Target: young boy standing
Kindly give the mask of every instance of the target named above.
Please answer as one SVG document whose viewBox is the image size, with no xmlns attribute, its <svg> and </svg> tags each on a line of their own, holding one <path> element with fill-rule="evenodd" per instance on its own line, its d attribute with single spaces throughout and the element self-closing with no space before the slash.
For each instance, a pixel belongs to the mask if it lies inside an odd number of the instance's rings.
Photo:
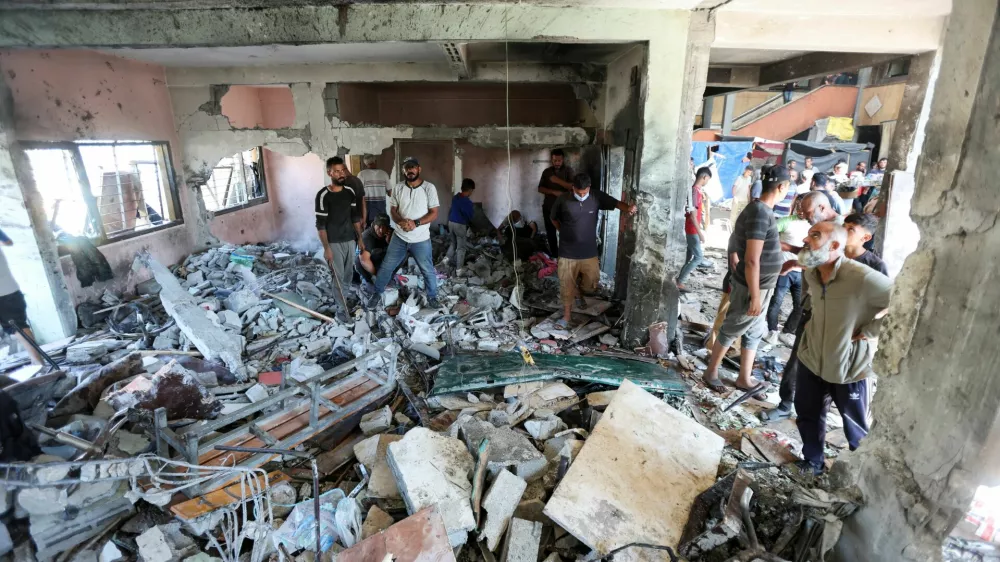
<svg viewBox="0 0 1000 562">
<path fill-rule="evenodd" d="M 461 185 L 461 191 L 453 196 L 449 216 L 449 224 L 450 240 L 446 255 L 446 260 L 450 261 L 457 258 L 455 265 L 456 270 L 463 268 L 468 244 L 469 226 L 474 214 L 474 207 L 471 196 L 475 189 L 475 182 L 469 178 L 464 178 Z"/>
<path fill-rule="evenodd" d="M 692 190 L 691 208 L 686 211 L 685 230 L 687 245 L 687 260 L 676 280 L 676 284 L 679 290 L 684 291 L 688 290 L 684 284 L 689 274 L 701 263 L 703 256 L 702 244 L 706 237 L 702 226 L 703 220 L 705 194 L 704 187 L 712 177 L 711 169 L 703 167 L 697 171 L 695 180 Z"/>
<path fill-rule="evenodd" d="M 844 219 L 844 226 L 847 232 L 847 241 L 845 247 L 845 256 L 861 263 L 887 276 L 887 268 L 883 260 L 872 252 L 867 250 L 864 245 L 872 239 L 878 220 L 873 214 L 865 214 L 853 213 Z"/>
</svg>

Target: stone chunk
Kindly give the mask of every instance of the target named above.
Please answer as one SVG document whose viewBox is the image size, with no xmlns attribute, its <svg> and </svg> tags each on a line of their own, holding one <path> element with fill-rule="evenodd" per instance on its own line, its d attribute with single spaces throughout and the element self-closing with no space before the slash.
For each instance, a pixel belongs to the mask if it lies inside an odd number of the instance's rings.
<svg viewBox="0 0 1000 562">
<path fill-rule="evenodd" d="M 558 417 L 553 415 L 542 419 L 535 419 L 525 422 L 524 427 L 532 437 L 538 440 L 546 440 L 555 436 L 555 434 L 568 428 L 568 426 Z"/>
<path fill-rule="evenodd" d="M 97 362 L 111 351 L 106 344 L 99 342 L 87 342 L 71 346 L 66 349 L 66 361 L 72 364 L 88 364 Z"/>
<path fill-rule="evenodd" d="M 510 522 L 510 531 L 508 532 L 503 554 L 500 562 L 537 562 L 543 524 L 515 518 Z"/>
<path fill-rule="evenodd" d="M 371 536 L 387 529 L 395 523 L 394 518 L 376 505 L 372 505 L 364 521 L 362 528 L 362 540 L 366 539 Z"/>
<path fill-rule="evenodd" d="M 197 548 L 193 540 L 182 533 L 180 523 L 172 523 L 164 525 L 159 525 L 151 528 L 136 538 L 136 542 L 141 558 L 144 562 L 180 562 L 183 558 L 196 554 Z"/>
<path fill-rule="evenodd" d="M 220 322 L 224 327 L 237 329 L 238 330 L 242 329 L 243 325 L 239 314 L 231 310 L 223 310 L 218 313 L 218 317 Z"/>
<path fill-rule="evenodd" d="M 496 476 L 504 469 L 508 469 L 524 480 L 530 481 L 543 477 L 549 463 L 542 454 L 533 446 L 528 438 L 508 427 L 495 427 L 489 423 L 470 417 L 463 420 L 459 426 L 459 433 L 470 451 L 476 450 L 482 439 L 489 437 L 491 444 L 487 467 L 490 474 Z"/>
<path fill-rule="evenodd" d="M 386 431 L 391 427 L 392 421 L 392 413 L 390 407 L 386 406 L 378 410 L 366 414 L 361 418 L 360 427 L 365 436 L 371 436 Z"/>
<path fill-rule="evenodd" d="M 258 383 L 247 390 L 245 394 L 252 403 L 260 402 L 268 398 L 269 394 L 266 387 L 263 385 Z"/>
<path fill-rule="evenodd" d="M 503 469 L 499 474 L 482 500 L 482 506 L 486 511 L 486 518 L 479 536 L 480 540 L 486 539 L 489 550 L 495 551 L 514 513 L 527 486 L 526 481 Z"/>
<path fill-rule="evenodd" d="M 359 462 L 369 471 L 370 477 L 368 488 L 368 496 L 374 498 L 395 499 L 401 497 L 392 473 L 388 466 L 387 457 L 388 446 L 392 443 L 400 440 L 404 437 L 400 435 L 379 434 L 368 438 L 354 446 L 354 453 Z"/>
<path fill-rule="evenodd" d="M 593 408 L 604 408 L 609 404 L 614 397 L 616 391 L 614 390 L 608 391 L 594 392 L 586 395 L 587 401 L 589 406 Z"/>
<path fill-rule="evenodd" d="M 409 431 L 403 439 L 388 446 L 388 462 L 409 513 L 413 514 L 427 507 L 436 506 L 444 520 L 450 544 L 454 547 L 464 544 L 467 540 L 469 531 L 475 529 L 476 524 L 470 501 L 472 485 L 468 478 L 474 467 L 473 457 L 461 441 L 441 436 L 426 428 L 418 427 Z"/>
<path fill-rule="evenodd" d="M 244 289 L 231 293 L 226 299 L 226 308 L 239 314 L 242 314 L 259 303 L 260 299 L 252 292 Z"/>
</svg>

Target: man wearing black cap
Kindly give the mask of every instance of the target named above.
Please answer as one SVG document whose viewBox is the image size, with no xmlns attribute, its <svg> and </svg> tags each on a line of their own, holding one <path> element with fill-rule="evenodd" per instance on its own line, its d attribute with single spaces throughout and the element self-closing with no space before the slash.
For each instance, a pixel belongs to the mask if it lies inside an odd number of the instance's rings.
<svg viewBox="0 0 1000 562">
<path fill-rule="evenodd" d="M 438 308 L 436 272 L 433 263 L 430 235 L 430 224 L 438 217 L 439 201 L 436 186 L 420 177 L 421 168 L 417 159 L 408 156 L 403 162 L 405 181 L 394 187 L 388 201 L 389 213 L 395 225 L 395 230 L 378 271 L 374 284 L 374 297 L 381 294 L 391 279 L 394 271 L 404 262 L 408 255 L 413 256 L 423 276 L 427 293 L 427 305 L 432 308 Z M 371 298 L 369 304 L 377 303 L 377 298 Z"/>
<path fill-rule="evenodd" d="M 554 259 L 558 258 L 559 252 L 557 234 L 558 230 L 550 220 L 552 209 L 558 197 L 566 193 L 570 193 L 573 187 L 572 180 L 574 176 L 572 169 L 565 165 L 565 155 L 561 149 L 553 149 L 550 154 L 550 161 L 552 165 L 544 170 L 538 185 L 538 191 L 545 195 L 543 203 L 543 221 L 545 226 L 550 255 Z"/>
<path fill-rule="evenodd" d="M 725 354 L 736 339 L 742 337 L 740 373 L 736 383 L 737 388 L 748 390 L 756 386 L 751 376 L 756 350 L 761 340 L 767 333 L 766 310 L 777 282 L 783 260 L 773 207 L 784 198 L 789 188 L 790 179 L 787 169 L 781 166 L 773 166 L 762 171 L 762 191 L 760 197 L 749 204 L 738 217 L 729 242 L 728 255 L 736 255 L 736 263 L 731 272 L 730 307 L 720 328 L 703 381 L 714 390 L 720 391 L 724 389 L 718 377 L 718 369 Z"/>
</svg>

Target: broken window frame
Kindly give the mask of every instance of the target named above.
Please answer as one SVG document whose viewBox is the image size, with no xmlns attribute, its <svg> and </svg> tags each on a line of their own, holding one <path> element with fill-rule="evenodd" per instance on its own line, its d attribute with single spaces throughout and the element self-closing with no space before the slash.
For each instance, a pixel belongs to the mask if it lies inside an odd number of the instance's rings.
<svg viewBox="0 0 1000 562">
<path fill-rule="evenodd" d="M 252 198 L 249 193 L 244 193 L 245 200 L 236 204 L 219 208 L 215 210 L 211 209 L 208 204 L 208 190 L 212 190 L 212 199 L 218 200 L 217 190 L 218 186 L 211 187 L 206 183 L 199 186 L 199 191 L 206 208 L 217 216 L 249 208 L 258 205 L 268 203 L 269 199 L 264 161 L 264 146 L 257 146 L 246 150 L 242 150 L 219 161 L 213 169 L 211 178 L 214 179 L 216 172 L 220 170 L 228 170 L 227 179 L 231 182 L 236 171 L 232 165 L 222 166 L 223 162 L 238 156 L 242 159 L 245 153 L 256 154 L 255 158 L 251 159 L 250 164 L 256 163 L 258 168 L 259 190 L 261 194 Z M 246 182 L 246 166 L 242 164 L 239 168 L 240 178 L 244 187 L 249 187 Z M 224 193 L 223 198 L 228 196 Z"/>
<path fill-rule="evenodd" d="M 170 144 L 166 141 L 96 140 L 71 141 L 24 141 L 20 143 L 25 152 L 40 150 L 60 150 L 74 168 L 75 178 L 67 176 L 70 181 L 74 180 L 88 209 L 86 219 L 87 229 L 82 235 L 92 240 L 96 246 L 110 244 L 174 227 L 184 223 Z M 155 166 L 162 224 L 153 225 L 150 221 L 148 228 L 137 225 L 111 233 L 107 232 L 99 209 L 98 196 L 94 195 L 81 147 L 103 147 L 112 147 L 113 157 L 118 161 L 114 148 L 121 146 L 151 146 L 157 153 L 157 162 L 146 162 Z M 122 209 L 124 204 L 121 189 L 121 174 L 116 170 L 119 204 Z M 35 177 L 35 188 L 41 195 L 44 191 L 44 187 Z M 123 217 L 123 223 L 128 221 Z"/>
</svg>

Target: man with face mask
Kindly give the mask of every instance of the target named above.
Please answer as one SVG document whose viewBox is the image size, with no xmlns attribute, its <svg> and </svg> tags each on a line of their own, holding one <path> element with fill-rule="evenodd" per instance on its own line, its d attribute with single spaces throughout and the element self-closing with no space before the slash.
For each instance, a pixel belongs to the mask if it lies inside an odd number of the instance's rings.
<svg viewBox="0 0 1000 562">
<path fill-rule="evenodd" d="M 349 185 L 349 176 L 344 160 L 338 157 L 333 157 L 327 160 L 327 173 L 331 180 L 331 184 L 323 188 L 316 194 L 315 201 L 316 226 L 326 261 L 339 282 L 342 290 L 334 292 L 339 295 L 348 288 L 353 277 L 351 266 L 359 243 L 361 251 L 365 250 L 361 235 L 363 191 L 359 197 L 356 186 Z M 341 314 L 349 313 L 346 302 L 338 302 L 342 309 Z"/>
<path fill-rule="evenodd" d="M 564 194 L 571 192 L 572 187 L 573 170 L 565 164 L 565 155 L 561 149 L 553 149 L 550 154 L 551 166 L 543 171 L 538 187 L 538 192 L 544 194 L 543 207 L 543 220 L 545 226 L 550 255 L 554 259 L 558 258 L 559 251 L 558 244 L 557 229 L 550 220 L 552 210 L 557 198 Z"/>
<path fill-rule="evenodd" d="M 373 289 L 374 293 L 369 300 L 369 306 L 374 306 L 391 279 L 394 271 L 406 260 L 407 256 L 413 256 L 423 276 L 427 293 L 427 305 L 432 308 L 439 308 L 440 304 L 437 299 L 437 280 L 433 260 L 429 225 L 437 219 L 439 207 L 439 200 L 436 186 L 420 177 L 421 167 L 416 158 L 407 157 L 402 164 L 406 180 L 393 188 L 388 203 L 390 214 L 395 225 L 395 230 L 375 280 Z"/>
<path fill-rule="evenodd" d="M 581 279 L 579 291 L 585 294 L 595 293 L 600 277 L 596 231 L 600 211 L 618 209 L 631 215 L 637 213 L 637 207 L 622 202 L 600 191 L 591 191 L 591 178 L 586 174 L 578 174 L 573 181 L 573 191 L 558 197 L 551 211 L 550 220 L 560 234 L 558 272 L 564 315 L 557 323 L 562 329 L 569 326 L 573 306 L 579 294 L 577 280 Z"/>
<path fill-rule="evenodd" d="M 534 238 L 537 232 L 537 225 L 533 222 L 526 222 L 519 210 L 514 210 L 502 223 L 500 230 L 501 249 L 506 259 L 513 262 L 515 259 L 525 261 L 534 253 Z"/>
<path fill-rule="evenodd" d="M 795 403 L 797 414 L 797 425 L 803 441 L 803 460 L 797 465 L 800 471 L 814 475 L 820 474 L 824 467 L 824 446 L 826 430 L 826 418 L 832 399 L 841 414 L 850 449 L 855 450 L 868 431 L 871 364 L 876 349 L 882 318 L 887 310 L 893 285 L 886 276 L 843 255 L 848 233 L 843 226 L 830 222 L 822 222 L 813 226 L 803 241 L 805 246 L 798 254 L 798 262 L 803 267 L 812 301 L 812 317 L 803 331 L 799 347 Z"/>
</svg>

